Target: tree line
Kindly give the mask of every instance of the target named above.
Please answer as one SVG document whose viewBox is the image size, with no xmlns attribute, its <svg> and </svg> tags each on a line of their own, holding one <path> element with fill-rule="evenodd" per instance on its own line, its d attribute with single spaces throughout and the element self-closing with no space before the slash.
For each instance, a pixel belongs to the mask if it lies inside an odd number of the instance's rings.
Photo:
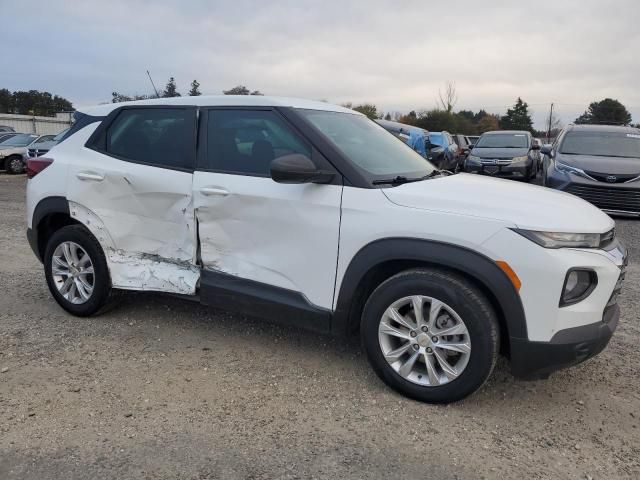
<svg viewBox="0 0 640 480">
<path fill-rule="evenodd" d="M 55 116 L 56 112 L 68 111 L 72 111 L 73 107 L 70 101 L 58 95 L 53 95 L 49 92 L 41 92 L 36 90 L 22 91 L 11 91 L 3 87 L 0 91 L 0 113 L 45 116 Z"/>
</svg>

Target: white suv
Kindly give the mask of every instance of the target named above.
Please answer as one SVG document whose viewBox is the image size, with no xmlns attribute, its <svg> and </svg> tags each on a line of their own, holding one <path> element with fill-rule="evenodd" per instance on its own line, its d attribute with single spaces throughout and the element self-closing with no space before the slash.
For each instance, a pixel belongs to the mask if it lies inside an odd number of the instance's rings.
<svg viewBox="0 0 640 480">
<path fill-rule="evenodd" d="M 476 391 L 490 375 L 500 351 L 509 358 L 516 377 L 540 378 L 597 354 L 605 347 L 617 325 L 619 309 L 615 301 L 624 275 L 626 252 L 614 236 L 614 223 L 606 214 L 575 196 L 534 186 L 465 174 L 451 175 L 440 171 L 377 124 L 356 112 L 321 102 L 256 96 L 205 96 L 103 105 L 78 111 L 73 129 L 46 156 L 28 161 L 28 237 L 35 254 L 43 261 L 47 283 L 56 301 L 68 312 L 82 317 L 96 313 L 107 303 L 112 289 L 149 290 L 194 296 L 203 303 L 342 336 L 358 332 L 372 366 L 385 383 L 410 397 L 429 402 L 450 402 Z"/>
</svg>

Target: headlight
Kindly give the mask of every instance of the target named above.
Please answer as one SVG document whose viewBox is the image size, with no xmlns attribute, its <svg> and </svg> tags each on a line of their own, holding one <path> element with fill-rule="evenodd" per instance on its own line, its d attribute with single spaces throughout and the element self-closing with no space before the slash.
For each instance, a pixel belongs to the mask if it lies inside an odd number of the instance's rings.
<svg viewBox="0 0 640 480">
<path fill-rule="evenodd" d="M 476 164 L 480 164 L 480 157 L 473 155 L 470 154 L 467 158 L 467 162 L 468 162 Z"/>
<path fill-rule="evenodd" d="M 577 303 L 583 300 L 594 290 L 597 285 L 597 275 L 593 270 L 579 269 L 572 269 L 567 272 L 559 305 L 561 307 Z"/>
<path fill-rule="evenodd" d="M 571 233 L 549 232 L 536 231 L 519 229 L 512 229 L 517 233 L 545 248 L 599 248 L 601 244 L 609 232 L 604 234 L 590 233 Z"/>
<path fill-rule="evenodd" d="M 525 163 L 528 161 L 528 156 L 526 155 L 524 156 L 514 157 L 512 160 L 512 164 Z"/>
</svg>

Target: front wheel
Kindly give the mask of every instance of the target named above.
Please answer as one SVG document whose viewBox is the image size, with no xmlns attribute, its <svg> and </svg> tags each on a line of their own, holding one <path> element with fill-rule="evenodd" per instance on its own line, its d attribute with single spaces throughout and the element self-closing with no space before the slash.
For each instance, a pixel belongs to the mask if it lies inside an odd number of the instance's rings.
<svg viewBox="0 0 640 480">
<path fill-rule="evenodd" d="M 361 334 L 363 345 L 370 363 L 377 374 L 390 387 L 411 398 L 430 403 L 448 403 L 462 399 L 480 388 L 493 370 L 499 350 L 499 329 L 495 313 L 489 301 L 474 285 L 461 276 L 445 271 L 426 269 L 417 269 L 400 273 L 383 282 L 371 295 L 364 308 L 361 323 Z"/>
<path fill-rule="evenodd" d="M 6 161 L 6 171 L 11 174 L 20 174 L 25 171 L 25 167 L 24 160 L 19 156 L 11 156 Z"/>
<path fill-rule="evenodd" d="M 61 307 L 72 314 L 79 316 L 88 316 L 96 313 L 105 306 L 111 289 L 110 277 L 105 256 L 99 243 L 87 229 L 80 225 L 65 226 L 54 233 L 47 243 L 44 259 L 45 275 L 50 292 Z"/>
</svg>

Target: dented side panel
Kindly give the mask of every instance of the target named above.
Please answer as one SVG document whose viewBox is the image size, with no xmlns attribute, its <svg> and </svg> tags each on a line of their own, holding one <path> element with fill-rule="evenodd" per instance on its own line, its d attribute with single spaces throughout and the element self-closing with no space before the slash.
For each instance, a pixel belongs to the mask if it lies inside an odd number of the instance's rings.
<svg viewBox="0 0 640 480">
<path fill-rule="evenodd" d="M 91 230 L 102 245 L 108 260 L 113 286 L 117 288 L 194 294 L 200 274 L 196 261 L 197 241 L 192 190 L 193 174 L 123 161 L 86 148 L 70 149 L 66 157 L 69 167 L 67 194 L 72 215 Z"/>
<path fill-rule="evenodd" d="M 194 199 L 198 221 L 203 269 L 213 270 L 302 293 L 312 305 L 328 309 L 332 307 L 337 260 L 342 186 L 312 184 L 292 185 L 279 184 L 269 178 L 196 171 L 194 175 Z"/>
</svg>

